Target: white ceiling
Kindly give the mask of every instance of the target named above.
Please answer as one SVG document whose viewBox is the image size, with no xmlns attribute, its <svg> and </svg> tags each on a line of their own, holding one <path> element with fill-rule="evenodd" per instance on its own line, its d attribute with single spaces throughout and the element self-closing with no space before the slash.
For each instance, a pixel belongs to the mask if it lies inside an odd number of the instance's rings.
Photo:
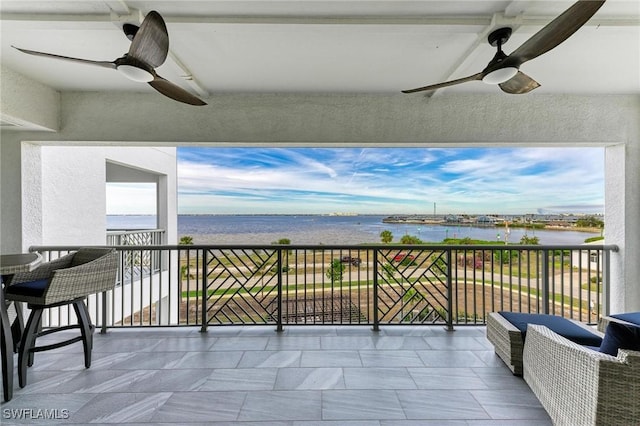
<svg viewBox="0 0 640 426">
<path fill-rule="evenodd" d="M 237 1 L 143 1 L 125 0 L 91 1 L 1 1 L 1 5 L 1 64 L 60 91 L 71 90 L 89 91 L 118 90 L 153 92 L 146 84 L 132 82 L 112 70 L 27 55 L 12 49 L 11 45 L 29 49 L 94 60 L 113 60 L 127 52 L 129 43 L 120 29 L 123 22 L 140 22 L 141 16 L 155 9 L 164 17 L 169 31 L 170 57 L 156 72 L 204 98 L 218 93 L 308 92 L 313 93 L 397 93 L 401 90 L 467 76 L 482 71 L 496 50 L 487 44 L 486 36 L 493 28 L 512 26 L 515 32 L 503 49 L 508 54 L 571 5 L 574 1 L 451 1 L 363 1 L 359 0 Z M 542 84 L 534 93 L 605 94 L 640 94 L 640 0 L 608 0 L 590 21 L 568 40 L 553 50 L 523 65 L 521 70 Z M 457 92 L 494 93 L 500 89 L 478 82 L 471 82 L 437 91 L 439 95 Z"/>
</svg>

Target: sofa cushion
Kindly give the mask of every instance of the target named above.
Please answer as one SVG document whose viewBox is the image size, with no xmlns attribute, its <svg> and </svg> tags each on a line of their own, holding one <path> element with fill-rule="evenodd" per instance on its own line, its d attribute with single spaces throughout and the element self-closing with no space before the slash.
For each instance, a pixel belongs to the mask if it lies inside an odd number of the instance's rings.
<svg viewBox="0 0 640 426">
<path fill-rule="evenodd" d="M 596 346 L 583 345 L 583 347 L 587 348 L 588 349 L 596 352 L 600 352 L 600 347 Z"/>
<path fill-rule="evenodd" d="M 34 281 L 18 283 L 13 285 L 8 286 L 6 290 L 6 295 L 10 298 L 11 294 L 17 295 L 35 297 L 42 297 L 47 286 L 49 282 L 48 278 Z"/>
<path fill-rule="evenodd" d="M 526 336 L 527 324 L 536 324 L 545 326 L 554 332 L 578 344 L 590 346 L 600 347 L 602 342 L 602 338 L 596 334 L 589 331 L 569 320 L 555 315 L 521 313 L 515 312 L 500 311 L 499 314 L 521 331 L 524 340 Z"/>
<path fill-rule="evenodd" d="M 639 325 L 640 327 L 640 312 L 633 312 L 629 313 L 623 313 L 619 314 L 609 315 L 611 318 L 615 318 L 620 320 Z"/>
<path fill-rule="evenodd" d="M 618 353 L 618 349 L 628 349 L 636 351 L 640 351 L 640 327 L 630 326 L 615 322 L 610 322 L 606 329 L 604 337 L 599 351 L 616 357 Z"/>
</svg>

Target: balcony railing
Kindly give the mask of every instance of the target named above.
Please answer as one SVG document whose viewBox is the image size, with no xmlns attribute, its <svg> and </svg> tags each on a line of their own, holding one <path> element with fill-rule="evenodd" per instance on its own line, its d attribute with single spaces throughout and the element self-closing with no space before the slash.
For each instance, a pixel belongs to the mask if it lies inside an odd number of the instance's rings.
<svg viewBox="0 0 640 426">
<path fill-rule="evenodd" d="M 609 245 L 546 246 L 497 245 L 493 246 L 465 245 L 392 245 L 312 246 L 290 245 L 202 246 L 120 245 L 115 247 L 121 253 L 120 278 L 114 290 L 88 299 L 94 322 L 103 327 L 174 326 L 199 326 L 204 330 L 209 326 L 246 324 L 275 326 L 279 330 L 288 325 L 369 325 L 376 329 L 381 325 L 417 324 L 454 326 L 484 324 L 488 313 L 499 310 L 555 314 L 592 324 L 608 312 L 609 267 L 611 254 L 618 247 Z M 31 247 L 49 261 L 79 247 Z M 67 311 L 51 311 L 48 320 L 49 325 L 73 320 Z"/>
<path fill-rule="evenodd" d="M 131 250 L 121 250 L 121 266 L 116 285 L 128 284 L 139 280 L 159 271 L 161 264 L 158 257 L 161 253 L 157 251 L 141 250 L 136 250 L 132 248 Z M 156 246 L 162 244 L 162 240 L 164 233 L 164 229 L 146 229 L 142 230 L 129 230 L 107 231 L 107 246 Z"/>
<path fill-rule="evenodd" d="M 130 245 L 134 246 L 149 245 L 158 245 L 162 244 L 162 238 L 164 233 L 164 229 L 143 229 L 141 230 L 117 230 L 107 231 L 106 245 L 109 246 Z"/>
</svg>

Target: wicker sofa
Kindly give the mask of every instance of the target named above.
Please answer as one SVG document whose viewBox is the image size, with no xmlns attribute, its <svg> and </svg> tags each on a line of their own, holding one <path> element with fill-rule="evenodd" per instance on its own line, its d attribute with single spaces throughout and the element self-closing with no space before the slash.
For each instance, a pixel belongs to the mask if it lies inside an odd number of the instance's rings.
<svg viewBox="0 0 640 426">
<path fill-rule="evenodd" d="M 538 325 L 529 325 L 523 353 L 523 373 L 524 379 L 547 411 L 555 425 L 604 425 L 608 426 L 640 424 L 640 352 L 620 349 L 617 356 L 607 355 L 572 342 L 553 332 L 546 327 Z"/>
<path fill-rule="evenodd" d="M 523 336 L 523 332 L 506 318 L 507 313 L 503 312 L 493 312 L 488 315 L 486 331 L 488 340 L 494 345 L 495 352 L 505 363 L 510 370 L 516 375 L 522 375 L 523 365 L 523 351 L 525 338 Z M 564 318 L 546 315 L 533 315 L 523 314 L 529 316 L 532 323 L 541 323 L 549 327 L 553 327 L 552 324 L 561 326 L 558 328 L 570 329 L 564 336 L 575 335 L 572 339 L 581 343 L 599 346 L 603 334 L 580 322 Z M 586 342 L 592 340 L 589 344 Z M 580 339 L 585 341 L 580 342 Z"/>
<path fill-rule="evenodd" d="M 607 327 L 610 322 L 616 322 L 628 325 L 640 327 L 640 312 L 629 312 L 631 313 L 614 314 L 607 316 L 601 318 L 598 324 L 598 330 L 604 333 Z"/>
</svg>

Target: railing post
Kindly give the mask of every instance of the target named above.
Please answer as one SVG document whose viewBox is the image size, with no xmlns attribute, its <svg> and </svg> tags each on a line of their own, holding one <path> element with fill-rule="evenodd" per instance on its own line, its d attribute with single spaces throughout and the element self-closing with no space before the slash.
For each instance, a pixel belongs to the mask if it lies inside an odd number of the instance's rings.
<svg viewBox="0 0 640 426">
<path fill-rule="evenodd" d="M 549 314 L 549 253 L 549 249 L 542 249 L 542 262 L 541 267 L 542 283 L 541 281 L 542 287 L 541 301 L 543 309 L 542 308 L 542 313 Z M 540 309 L 537 310 L 540 311 Z"/>
<path fill-rule="evenodd" d="M 379 250 L 374 249 L 373 254 L 373 331 L 379 332 L 379 321 L 378 288 L 378 268 L 379 264 L 378 260 Z"/>
<path fill-rule="evenodd" d="M 452 251 L 451 247 L 446 249 L 447 257 L 447 322 L 446 331 L 454 331 L 453 326 L 453 280 Z"/>
<path fill-rule="evenodd" d="M 201 326 L 201 332 L 206 332 L 208 324 L 207 317 L 207 259 L 207 249 L 202 249 L 202 268 L 201 275 L 202 297 Z"/>
<path fill-rule="evenodd" d="M 101 293 L 102 317 L 102 322 L 101 327 L 100 334 L 106 334 L 107 330 L 106 321 L 107 323 L 107 313 L 106 315 L 107 307 L 107 292 L 105 291 Z"/>
<path fill-rule="evenodd" d="M 276 332 L 283 332 L 282 307 L 282 300 L 283 296 L 282 283 L 282 271 L 283 267 L 282 260 L 282 248 L 278 247 L 277 249 L 277 264 L 278 268 L 277 275 L 277 310 L 276 317 L 277 325 Z"/>
<path fill-rule="evenodd" d="M 601 316 L 604 317 L 610 315 L 610 263 L 611 259 L 610 254 L 611 254 L 610 250 L 604 249 L 602 251 L 603 264 L 602 267 L 602 302 L 601 300 L 602 307 L 602 311 Z"/>
</svg>

